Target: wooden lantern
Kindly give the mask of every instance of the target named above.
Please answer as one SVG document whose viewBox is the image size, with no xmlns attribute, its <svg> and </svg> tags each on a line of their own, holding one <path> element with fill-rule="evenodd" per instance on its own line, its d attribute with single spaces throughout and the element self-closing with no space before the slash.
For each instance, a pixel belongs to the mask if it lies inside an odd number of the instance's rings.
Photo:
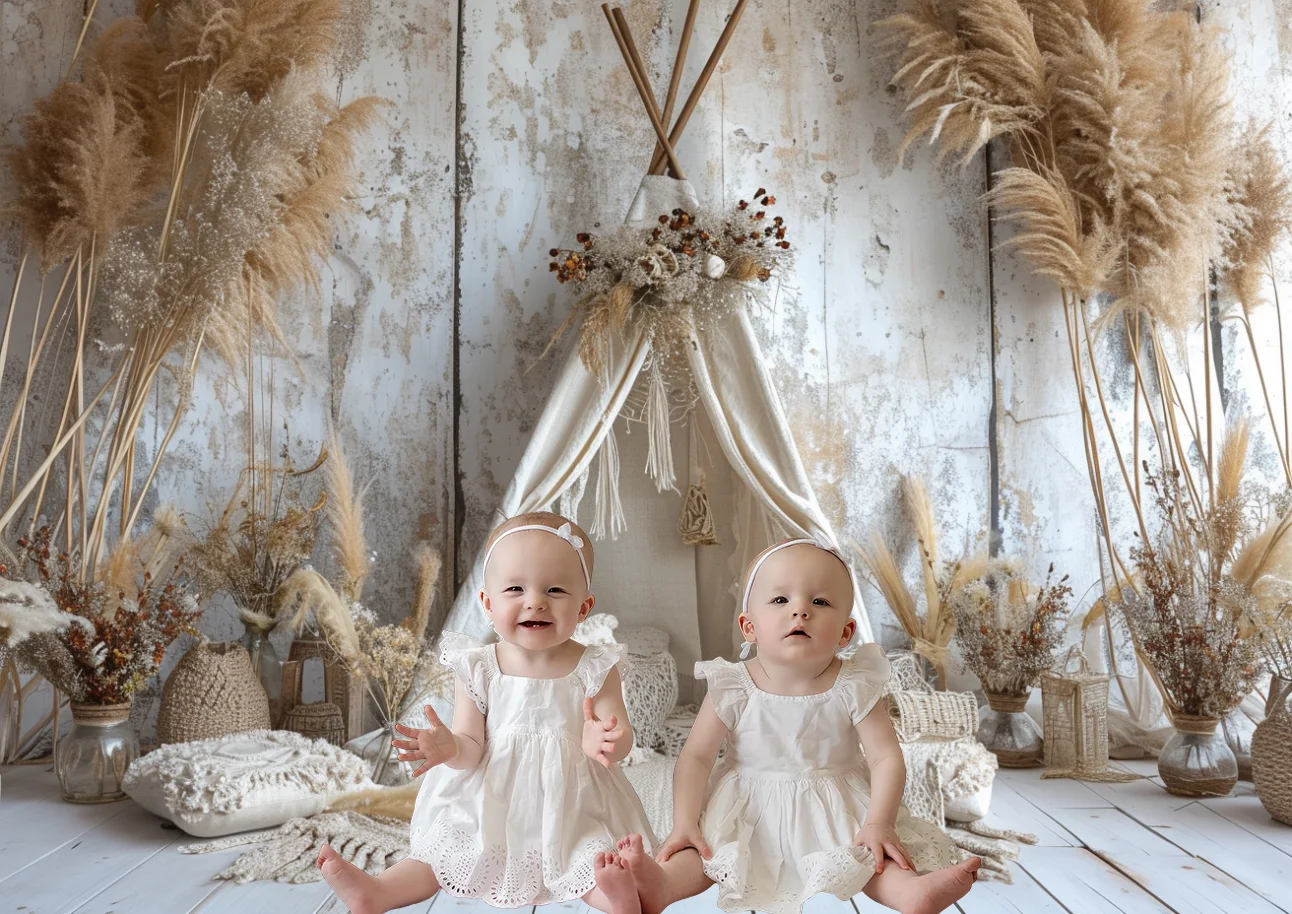
<svg viewBox="0 0 1292 914">
<path fill-rule="evenodd" d="M 1044 763 L 1048 770 L 1042 777 L 1066 777 L 1102 781 L 1119 781 L 1134 778 L 1109 769 L 1107 718 L 1110 676 L 1091 671 L 1084 653 L 1074 646 L 1056 667 L 1041 674 L 1040 681 L 1042 696 L 1044 740 Z M 1076 671 L 1070 669 L 1074 658 L 1078 661 Z"/>
<path fill-rule="evenodd" d="M 363 689 L 353 678 L 343 662 L 325 641 L 317 639 L 298 639 L 292 643 L 288 660 L 283 664 L 282 697 L 282 726 L 306 736 L 324 738 L 339 745 L 365 732 L 365 706 Z M 338 729 L 334 714 L 313 714 L 293 713 L 294 709 L 310 706 L 304 704 L 302 698 L 304 666 L 311 659 L 318 659 L 324 666 L 324 701 L 316 704 L 332 706 L 340 716 L 343 725 Z M 327 719 L 326 732 L 305 732 L 299 728 L 307 721 L 319 721 Z"/>
</svg>

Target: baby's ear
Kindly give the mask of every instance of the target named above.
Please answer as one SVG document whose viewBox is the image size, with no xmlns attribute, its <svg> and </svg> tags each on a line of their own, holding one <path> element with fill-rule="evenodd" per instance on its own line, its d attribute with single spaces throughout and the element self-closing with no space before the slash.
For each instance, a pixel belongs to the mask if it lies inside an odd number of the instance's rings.
<svg viewBox="0 0 1292 914">
<path fill-rule="evenodd" d="M 855 633 L 857 626 L 856 620 L 850 618 L 843 631 L 840 642 L 840 647 L 846 646 L 851 642 L 852 638 Z"/>
<path fill-rule="evenodd" d="M 738 618 L 738 626 L 743 634 L 747 637 L 753 636 L 754 633 L 752 621 L 748 615 L 742 612 Z"/>
<path fill-rule="evenodd" d="M 596 600 L 595 596 L 589 593 L 583 602 L 580 607 L 580 620 L 586 618 L 592 611 L 595 606 Z"/>
<path fill-rule="evenodd" d="M 487 613 L 491 611 L 490 600 L 485 590 L 481 589 L 478 595 L 479 600 L 485 612 Z"/>
</svg>

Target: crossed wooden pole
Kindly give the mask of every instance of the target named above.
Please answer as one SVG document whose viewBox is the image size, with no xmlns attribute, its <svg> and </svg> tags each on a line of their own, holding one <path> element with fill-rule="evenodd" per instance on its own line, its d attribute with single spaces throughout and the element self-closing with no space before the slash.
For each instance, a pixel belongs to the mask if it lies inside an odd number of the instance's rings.
<svg viewBox="0 0 1292 914">
<path fill-rule="evenodd" d="M 671 129 L 666 126 L 671 119 L 699 6 L 699 0 L 690 1 L 662 113 L 658 105 L 622 9 L 603 2 L 601 6 L 656 134 L 657 142 L 647 174 L 662 175 L 667 172 L 677 179 L 685 180 L 685 174 L 678 161 L 674 149 L 722 56 L 734 32 L 748 0 L 738 0 L 714 48 Z"/>
</svg>

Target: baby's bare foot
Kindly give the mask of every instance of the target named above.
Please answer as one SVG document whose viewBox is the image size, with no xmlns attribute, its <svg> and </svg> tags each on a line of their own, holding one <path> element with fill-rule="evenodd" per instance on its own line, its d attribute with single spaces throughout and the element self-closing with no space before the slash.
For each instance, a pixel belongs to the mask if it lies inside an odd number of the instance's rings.
<svg viewBox="0 0 1292 914">
<path fill-rule="evenodd" d="M 383 914 L 385 909 L 380 906 L 376 879 L 342 858 L 331 846 L 324 845 L 317 860 L 317 865 L 322 872 L 324 879 L 352 914 Z"/>
<path fill-rule="evenodd" d="M 614 853 L 598 853 L 594 859 L 594 873 L 596 884 L 605 897 L 611 914 L 641 914 L 641 907 L 632 875 L 619 855 Z"/>
<path fill-rule="evenodd" d="M 631 834 L 619 842 L 620 853 L 635 882 L 643 914 L 660 914 L 667 905 L 666 893 L 667 881 L 666 873 L 656 860 L 645 850 L 642 836 L 638 834 Z"/>
<path fill-rule="evenodd" d="M 899 907 L 901 914 L 937 914 L 949 908 L 968 893 L 976 878 L 976 872 L 982 863 L 978 857 L 972 857 L 954 866 L 932 872 L 911 880 L 906 900 Z"/>
</svg>

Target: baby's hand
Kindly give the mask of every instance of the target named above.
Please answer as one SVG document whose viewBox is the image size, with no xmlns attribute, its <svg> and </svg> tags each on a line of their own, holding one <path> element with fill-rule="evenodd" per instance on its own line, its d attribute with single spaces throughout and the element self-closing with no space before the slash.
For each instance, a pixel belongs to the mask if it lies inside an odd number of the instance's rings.
<svg viewBox="0 0 1292 914">
<path fill-rule="evenodd" d="M 675 825 L 673 830 L 662 844 L 656 854 L 656 860 L 661 863 L 665 862 L 675 854 L 688 848 L 694 848 L 705 859 L 709 859 L 713 856 L 711 851 L 701 834 L 698 823 L 691 823 L 690 825 L 679 827 Z"/>
<path fill-rule="evenodd" d="M 584 707 L 583 752 L 591 759 L 609 768 L 622 740 L 628 736 L 625 729 L 617 727 L 617 718 L 613 715 L 606 721 L 598 720 L 594 714 L 592 698 L 585 698 Z"/>
<path fill-rule="evenodd" d="M 882 873 L 886 858 L 892 858 L 902 869 L 915 870 L 894 826 L 875 823 L 877 824 L 863 824 L 854 841 L 854 846 L 865 846 L 872 852 L 875 863 L 875 873 Z"/>
<path fill-rule="evenodd" d="M 443 724 L 435 711 L 430 705 L 426 705 L 424 709 L 430 727 L 426 729 L 417 729 L 396 723 L 396 730 L 412 739 L 406 740 L 392 740 L 393 745 L 401 751 L 397 758 L 402 762 L 424 760 L 423 764 L 411 775 L 415 778 L 436 766 L 450 761 L 457 757 L 459 751 L 456 737 L 450 729 Z"/>
</svg>

